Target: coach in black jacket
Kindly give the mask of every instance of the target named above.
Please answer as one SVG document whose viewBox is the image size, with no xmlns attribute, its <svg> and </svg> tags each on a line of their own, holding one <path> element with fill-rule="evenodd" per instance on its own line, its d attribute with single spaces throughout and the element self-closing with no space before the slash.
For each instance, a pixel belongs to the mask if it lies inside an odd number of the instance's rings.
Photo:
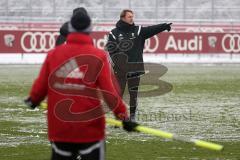
<svg viewBox="0 0 240 160">
<path fill-rule="evenodd" d="M 116 27 L 109 33 L 108 40 L 106 47 L 109 53 L 111 58 L 114 71 L 119 83 L 121 90 L 121 95 L 122 97 L 127 83 L 128 83 L 128 89 L 130 96 L 130 112 L 131 120 L 135 121 L 135 114 L 137 106 L 137 98 L 138 88 L 140 80 L 140 74 L 144 74 L 143 53 L 144 46 L 145 40 L 157 34 L 166 30 L 170 32 L 172 23 L 167 24 L 167 23 L 160 24 L 146 27 L 136 26 L 133 21 L 133 11 L 129 10 L 123 10 L 120 16 L 120 20 L 117 22 Z"/>
</svg>

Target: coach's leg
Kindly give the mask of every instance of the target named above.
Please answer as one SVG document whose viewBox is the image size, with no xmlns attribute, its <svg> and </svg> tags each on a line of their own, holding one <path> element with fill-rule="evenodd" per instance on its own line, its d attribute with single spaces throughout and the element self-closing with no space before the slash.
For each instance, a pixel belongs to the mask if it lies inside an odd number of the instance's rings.
<svg viewBox="0 0 240 160">
<path fill-rule="evenodd" d="M 127 74 L 121 73 L 120 74 L 115 72 L 115 75 L 117 79 L 120 89 L 120 95 L 122 98 L 126 87 L 127 79 L 126 75 Z"/>
<path fill-rule="evenodd" d="M 134 76 L 136 77 L 129 77 L 128 82 L 128 89 L 130 96 L 130 119 L 133 121 L 137 120 L 136 119 L 135 115 L 136 115 L 137 104 L 138 90 L 139 85 L 140 81 L 140 77 L 138 76 Z"/>
</svg>

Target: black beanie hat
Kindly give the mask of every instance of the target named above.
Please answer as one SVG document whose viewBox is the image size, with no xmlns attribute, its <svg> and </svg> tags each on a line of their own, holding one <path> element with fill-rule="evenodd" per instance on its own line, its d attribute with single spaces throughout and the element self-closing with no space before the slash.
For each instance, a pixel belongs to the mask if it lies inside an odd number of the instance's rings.
<svg viewBox="0 0 240 160">
<path fill-rule="evenodd" d="M 81 7 L 79 8 L 74 9 L 73 14 L 73 15 L 70 22 L 73 28 L 77 31 L 81 31 L 85 30 L 90 27 L 91 21 L 91 20 L 86 10 L 87 9 L 85 9 Z"/>
<path fill-rule="evenodd" d="M 85 13 L 86 14 L 88 14 L 86 9 L 82 7 L 77 7 L 79 8 L 75 8 L 73 11 L 73 15 L 79 11 L 81 11 Z"/>
</svg>

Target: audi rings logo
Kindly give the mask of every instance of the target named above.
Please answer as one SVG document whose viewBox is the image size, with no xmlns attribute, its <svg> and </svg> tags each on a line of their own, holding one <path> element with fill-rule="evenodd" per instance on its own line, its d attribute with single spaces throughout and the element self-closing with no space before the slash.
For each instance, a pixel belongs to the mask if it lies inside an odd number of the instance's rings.
<svg viewBox="0 0 240 160">
<path fill-rule="evenodd" d="M 47 52 L 51 49 L 55 47 L 55 45 L 56 39 L 59 34 L 58 32 L 26 32 L 22 35 L 21 40 L 21 45 L 22 49 L 26 52 Z"/>
<path fill-rule="evenodd" d="M 222 47 L 225 52 L 229 52 L 238 53 L 240 52 L 240 34 L 225 34 L 222 40 Z"/>
<path fill-rule="evenodd" d="M 156 52 L 159 46 L 159 41 L 157 36 L 156 35 L 154 36 L 152 37 L 154 38 L 148 39 L 145 41 L 144 52 L 151 53 L 152 53 Z M 153 43 L 154 42 L 156 43 Z"/>
</svg>

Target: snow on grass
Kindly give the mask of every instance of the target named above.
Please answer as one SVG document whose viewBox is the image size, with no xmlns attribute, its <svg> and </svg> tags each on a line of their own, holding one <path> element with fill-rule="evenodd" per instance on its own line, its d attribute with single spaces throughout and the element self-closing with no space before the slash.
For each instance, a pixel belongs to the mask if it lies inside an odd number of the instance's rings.
<svg viewBox="0 0 240 160">
<path fill-rule="evenodd" d="M 226 141 L 228 142 L 240 140 L 240 118 L 238 113 L 240 113 L 239 102 L 240 88 L 239 83 L 240 77 L 239 65 L 208 65 L 168 65 L 168 72 L 159 79 L 169 82 L 174 86 L 171 92 L 164 95 L 152 97 L 140 97 L 138 109 L 138 121 L 147 126 L 177 134 L 182 136 L 219 141 Z M 21 144 L 32 143 L 38 144 L 41 143 L 48 144 L 46 136 L 47 131 L 46 126 L 46 117 L 42 110 L 31 110 L 26 108 L 22 101 L 27 95 L 33 80 L 36 78 L 40 66 L 29 65 L 17 66 L 6 65 L 0 68 L 0 75 L 4 77 L 0 79 L 0 123 L 1 127 L 0 132 L 1 136 L 0 141 L 0 146 L 16 146 Z M 144 142 L 156 138 L 149 135 L 138 133 L 127 133 L 112 127 L 108 127 L 107 132 L 109 139 L 116 138 L 127 140 L 140 140 Z M 149 90 L 156 89 L 155 84 L 149 86 Z M 148 92 L 147 84 L 141 89 Z M 168 141 L 163 138 L 162 141 Z"/>
</svg>

